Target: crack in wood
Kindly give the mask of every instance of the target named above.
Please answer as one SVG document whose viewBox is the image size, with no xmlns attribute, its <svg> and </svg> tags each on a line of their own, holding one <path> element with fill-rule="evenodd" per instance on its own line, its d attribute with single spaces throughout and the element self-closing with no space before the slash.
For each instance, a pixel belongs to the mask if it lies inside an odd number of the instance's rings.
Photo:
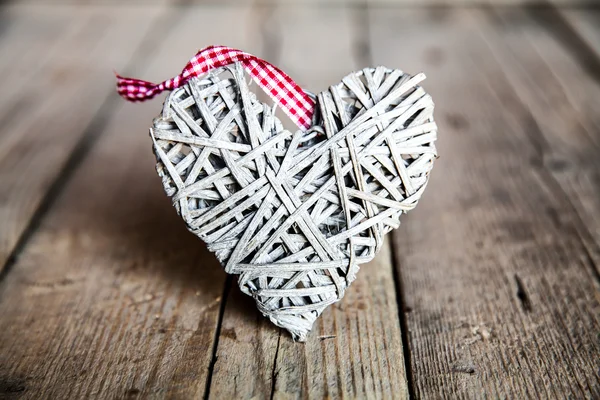
<svg viewBox="0 0 600 400">
<path fill-rule="evenodd" d="M 277 368 L 277 359 L 278 357 L 281 338 L 281 328 L 279 328 L 279 333 L 278 338 L 275 355 L 273 365 L 271 376 L 271 388 L 270 399 L 273 400 L 276 390 L 276 383 L 279 372 Z"/>
<path fill-rule="evenodd" d="M 454 372 L 467 374 L 472 375 L 476 373 L 476 369 L 475 365 L 471 362 L 458 361 L 452 365 L 452 371 Z"/>
<path fill-rule="evenodd" d="M 521 278 L 515 272 L 514 277 L 517 288 L 516 294 L 522 308 L 526 312 L 532 312 L 532 304 L 529 296 Z"/>
<path fill-rule="evenodd" d="M 208 366 L 208 371 L 206 380 L 205 391 L 203 399 L 208 399 L 210 395 L 210 391 L 211 387 L 213 374 L 215 366 L 218 360 L 218 350 L 219 340 L 221 333 L 222 324 L 228 297 L 231 290 L 233 279 L 233 275 L 227 275 L 223 289 L 223 293 L 221 297 L 222 301 L 221 303 L 214 335 L 213 338 L 212 357 Z"/>
<path fill-rule="evenodd" d="M 392 262 L 394 286 L 395 289 L 400 325 L 402 344 L 404 359 L 405 375 L 406 375 L 409 398 L 417 398 L 414 383 L 414 372 L 412 368 L 412 355 L 410 343 L 410 338 L 408 332 L 408 327 L 407 314 L 412 312 L 412 308 L 406 305 L 406 299 L 404 293 L 404 288 L 400 272 L 401 263 L 394 245 L 396 233 L 392 232 L 392 236 L 391 240 L 392 244 L 390 248 Z"/>
</svg>

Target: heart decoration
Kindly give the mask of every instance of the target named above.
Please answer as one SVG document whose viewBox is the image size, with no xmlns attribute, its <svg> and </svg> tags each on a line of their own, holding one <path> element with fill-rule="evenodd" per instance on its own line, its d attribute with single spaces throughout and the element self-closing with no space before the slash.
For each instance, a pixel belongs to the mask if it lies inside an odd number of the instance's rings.
<svg viewBox="0 0 600 400">
<path fill-rule="evenodd" d="M 435 143 L 437 130 L 433 117 L 434 105 L 430 96 L 418 85 L 424 78 L 423 74 L 411 76 L 397 69 L 369 68 L 350 74 L 314 98 L 305 99 L 306 93 L 291 90 L 292 97 L 308 105 L 306 115 L 275 92 L 283 85 L 262 85 L 302 129 L 294 133 L 284 128 L 272 107 L 258 100 L 249 87 L 244 71 L 250 69 L 243 59 L 234 59 L 207 67 L 208 71 L 188 75 L 173 84 L 163 83 L 163 88 L 174 89 L 166 99 L 161 115 L 155 119 L 150 131 L 157 160 L 157 170 L 167 194 L 190 230 L 205 242 L 229 273 L 238 275 L 239 289 L 255 299 L 258 309 L 276 325 L 288 330 L 296 340 L 305 341 L 314 322 L 327 306 L 340 300 L 355 277 L 360 265 L 371 260 L 380 248 L 386 233 L 399 226 L 401 214 L 414 208 L 425 189 L 436 155 Z M 126 97 L 134 91 L 138 99 L 152 97 L 161 86 L 119 77 L 119 92 Z M 284 73 L 262 60 L 253 58 L 259 62 L 288 78 Z M 311 117 L 301 121 L 297 115 Z M 299 87 L 290 79 L 292 89 Z"/>
</svg>

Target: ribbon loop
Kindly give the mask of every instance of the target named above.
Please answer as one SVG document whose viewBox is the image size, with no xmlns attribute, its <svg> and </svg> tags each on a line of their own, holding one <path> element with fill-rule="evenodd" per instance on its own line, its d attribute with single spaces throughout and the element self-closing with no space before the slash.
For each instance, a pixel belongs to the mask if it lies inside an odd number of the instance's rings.
<svg viewBox="0 0 600 400">
<path fill-rule="evenodd" d="M 209 46 L 197 53 L 187 64 L 179 75 L 158 84 L 142 80 L 124 77 L 117 75 L 117 92 L 125 99 L 131 101 L 144 101 L 152 98 L 163 91 L 176 89 L 184 84 L 191 78 L 200 76 L 213 69 L 228 65 L 239 61 L 253 79 L 284 111 L 300 129 L 307 130 L 312 124 L 312 117 L 314 113 L 315 101 L 295 82 L 284 72 L 266 61 L 248 53 L 238 50 L 223 46 Z"/>
</svg>

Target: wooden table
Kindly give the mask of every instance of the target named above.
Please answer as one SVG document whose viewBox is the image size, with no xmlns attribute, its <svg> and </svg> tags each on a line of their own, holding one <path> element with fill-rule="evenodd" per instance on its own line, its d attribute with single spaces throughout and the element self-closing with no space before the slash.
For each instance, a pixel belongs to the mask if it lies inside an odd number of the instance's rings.
<svg viewBox="0 0 600 400">
<path fill-rule="evenodd" d="M 600 398 L 600 11 L 593 3 L 525 6 L 471 7 L 426 4 L 437 2 L 274 2 L 189 3 L 107 1 L 100 3 L 31 1 L 0 7 L 0 398 L 61 399 L 92 398 L 425 398 Z M 160 108 L 160 100 L 139 105 L 123 102 L 114 92 L 113 70 L 151 80 L 162 80 L 176 73 L 197 49 L 210 44 L 225 44 L 252 52 L 279 65 L 304 86 L 320 92 L 352 70 L 380 64 L 429 75 L 424 85 L 436 100 L 440 156 L 427 191 L 417 209 L 406 216 L 375 260 L 364 267 L 343 300 L 323 313 L 306 344 L 297 343 L 262 317 L 199 241 L 188 233 L 164 194 L 155 172 L 147 128 Z"/>
</svg>

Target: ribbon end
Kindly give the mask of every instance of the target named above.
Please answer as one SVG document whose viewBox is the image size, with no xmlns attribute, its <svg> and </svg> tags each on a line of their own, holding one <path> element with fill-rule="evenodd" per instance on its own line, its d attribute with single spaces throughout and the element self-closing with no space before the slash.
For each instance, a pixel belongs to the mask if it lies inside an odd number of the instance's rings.
<svg viewBox="0 0 600 400">
<path fill-rule="evenodd" d="M 150 99 L 163 90 L 165 90 L 161 86 L 147 81 L 124 77 L 120 75 L 113 69 L 116 79 L 116 90 L 120 96 L 129 101 L 138 102 Z"/>
</svg>

